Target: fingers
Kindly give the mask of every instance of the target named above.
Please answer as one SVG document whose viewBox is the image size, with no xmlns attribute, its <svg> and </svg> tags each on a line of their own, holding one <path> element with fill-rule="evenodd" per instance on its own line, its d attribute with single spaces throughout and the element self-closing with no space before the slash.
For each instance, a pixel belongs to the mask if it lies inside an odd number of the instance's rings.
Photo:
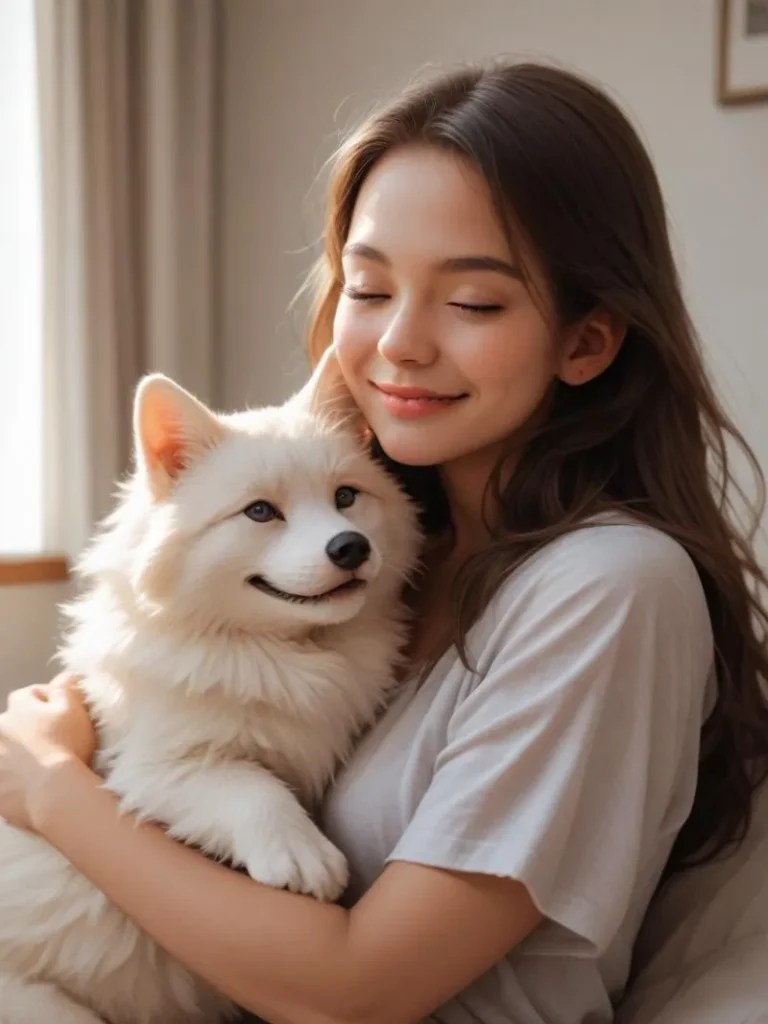
<svg viewBox="0 0 768 1024">
<path fill-rule="evenodd" d="M 35 691 L 42 691 L 43 687 L 29 686 L 10 691 L 7 700 L 7 707 L 11 709 L 27 703 L 31 700 L 39 700 L 44 699 Z"/>
<path fill-rule="evenodd" d="M 50 702 L 52 698 L 63 697 L 67 699 L 75 696 L 80 697 L 79 684 L 83 677 L 69 672 L 62 672 L 46 685 L 33 685 L 19 688 L 10 692 L 7 699 L 7 705 L 9 709 L 32 700 L 44 703 Z"/>
<path fill-rule="evenodd" d="M 79 685 L 83 677 L 69 673 L 63 673 L 58 676 L 45 688 L 48 692 L 50 701 L 55 703 L 62 708 L 72 708 L 84 705 L 84 695 Z"/>
<path fill-rule="evenodd" d="M 62 672 L 57 675 L 48 685 L 47 689 L 57 694 L 62 693 L 69 695 L 73 693 L 79 693 L 79 684 L 83 677 L 70 672 Z"/>
</svg>

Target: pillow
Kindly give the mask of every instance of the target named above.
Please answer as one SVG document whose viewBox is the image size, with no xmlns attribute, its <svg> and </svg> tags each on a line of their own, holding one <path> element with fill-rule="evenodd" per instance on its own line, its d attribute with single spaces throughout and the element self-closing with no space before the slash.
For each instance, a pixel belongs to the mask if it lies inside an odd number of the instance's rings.
<svg viewBox="0 0 768 1024">
<path fill-rule="evenodd" d="M 768 786 L 764 786 L 755 798 L 754 815 L 749 834 L 735 855 L 688 871 L 668 882 L 652 903 L 635 946 L 635 977 L 616 1015 L 616 1024 L 755 1024 L 768 1021 Z"/>
</svg>

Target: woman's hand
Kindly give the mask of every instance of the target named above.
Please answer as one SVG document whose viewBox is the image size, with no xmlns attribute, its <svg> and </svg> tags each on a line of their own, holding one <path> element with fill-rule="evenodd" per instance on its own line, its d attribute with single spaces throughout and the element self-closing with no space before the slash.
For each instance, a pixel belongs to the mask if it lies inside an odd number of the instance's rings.
<svg viewBox="0 0 768 1024">
<path fill-rule="evenodd" d="M 60 765 L 74 761 L 89 763 L 95 748 L 96 736 L 75 676 L 64 674 L 57 677 L 47 686 L 34 686 L 11 692 L 8 701 L 8 710 L 0 716 L 0 816 L 19 827 L 35 830 L 36 807 L 44 797 L 46 782 Z"/>
</svg>

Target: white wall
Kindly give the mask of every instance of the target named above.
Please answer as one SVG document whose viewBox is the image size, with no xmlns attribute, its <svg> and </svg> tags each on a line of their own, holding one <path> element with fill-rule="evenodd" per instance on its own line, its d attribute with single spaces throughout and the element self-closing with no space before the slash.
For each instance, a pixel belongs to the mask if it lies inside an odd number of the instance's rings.
<svg viewBox="0 0 768 1024">
<path fill-rule="evenodd" d="M 764 464 L 768 467 L 768 406 L 763 396 L 768 378 L 768 105 L 724 110 L 714 102 L 717 0 L 227 0 L 223 212 L 223 341 L 226 366 L 223 398 L 232 405 L 281 399 L 304 374 L 301 323 L 285 312 L 309 260 L 301 250 L 318 234 L 320 188 L 311 185 L 340 132 L 374 101 L 391 94 L 428 63 L 442 64 L 495 56 L 549 57 L 602 81 L 638 124 L 656 162 L 669 207 L 690 305 L 723 393 Z"/>
</svg>

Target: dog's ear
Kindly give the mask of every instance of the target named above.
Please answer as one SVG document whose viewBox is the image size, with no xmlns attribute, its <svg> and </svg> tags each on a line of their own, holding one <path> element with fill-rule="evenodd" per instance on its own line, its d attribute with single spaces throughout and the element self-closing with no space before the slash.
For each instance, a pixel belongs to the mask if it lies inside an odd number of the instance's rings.
<svg viewBox="0 0 768 1024">
<path fill-rule="evenodd" d="M 289 400 L 291 404 L 303 408 L 312 414 L 336 424 L 362 439 L 368 434 L 368 426 L 343 377 L 333 345 L 326 349 L 307 383 Z"/>
<path fill-rule="evenodd" d="M 158 501 L 168 497 L 179 476 L 198 458 L 220 442 L 225 432 L 221 423 L 207 407 L 173 381 L 161 374 L 152 374 L 143 378 L 137 389 L 134 404 L 134 441 L 138 468 L 143 471 L 153 497 Z"/>
</svg>

